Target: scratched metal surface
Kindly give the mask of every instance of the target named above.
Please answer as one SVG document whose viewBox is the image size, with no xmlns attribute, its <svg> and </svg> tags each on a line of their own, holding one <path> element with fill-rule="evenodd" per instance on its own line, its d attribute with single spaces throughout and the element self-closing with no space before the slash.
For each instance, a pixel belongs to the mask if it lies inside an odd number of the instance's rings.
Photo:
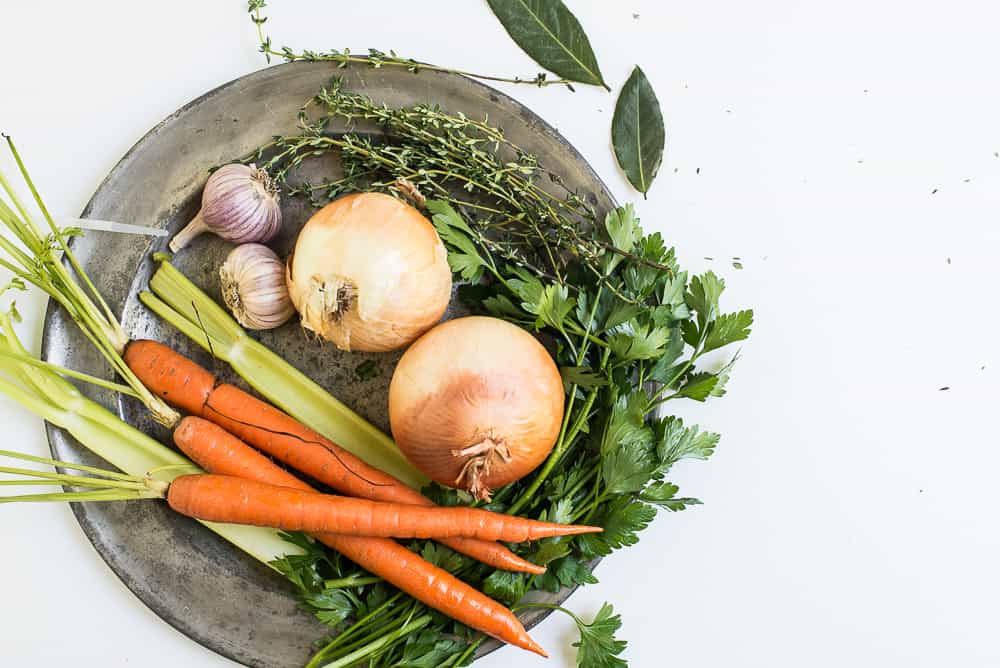
<svg viewBox="0 0 1000 668">
<path fill-rule="evenodd" d="M 546 167 L 562 175 L 569 186 L 588 193 L 600 211 L 613 204 L 607 189 L 586 162 L 556 131 L 526 108 L 501 93 L 464 77 L 428 71 L 415 75 L 397 68 L 339 70 L 322 63 L 294 63 L 275 66 L 223 85 L 181 108 L 144 136 L 109 174 L 83 212 L 83 216 L 156 226 L 175 232 L 196 212 L 207 170 L 252 150 L 275 134 L 294 133 L 296 110 L 334 75 L 343 76 L 347 87 L 393 106 L 430 102 L 477 117 L 487 114 L 514 142 L 535 153 Z M 162 619 L 201 644 L 244 665 L 263 668 L 295 668 L 306 663 L 313 643 L 329 630 L 297 607 L 291 589 L 279 575 L 238 551 L 200 525 L 171 512 L 164 503 L 130 502 L 117 504 L 74 505 L 74 511 L 86 535 L 119 578 Z M 73 241 L 75 252 L 110 304 L 119 312 L 130 337 L 161 340 L 209 367 L 212 361 L 206 353 L 144 309 L 136 296 L 147 284 L 152 269 L 151 252 L 165 250 L 166 240 L 94 233 Z M 295 322 L 276 330 L 260 334 L 259 339 L 379 427 L 388 431 L 386 391 L 398 355 L 345 354 L 305 336 Z M 110 369 L 59 309 L 49 307 L 43 338 L 43 356 L 53 362 L 110 378 Z M 203 236 L 175 258 L 175 264 L 210 294 L 218 295 L 217 268 L 230 245 L 214 237 Z M 170 444 L 169 433 L 151 421 L 137 402 L 87 387 L 89 395 L 116 410 L 124 419 Z M 273 245 L 280 254 L 287 254 L 310 212 L 302 202 L 284 201 L 284 229 Z M 47 428 L 52 452 L 61 460 L 101 464 L 62 430 Z M 379 363 L 380 375 L 360 382 L 353 370 L 369 357 Z M 550 612 L 535 610 L 521 614 L 530 627 Z M 540 600 L 563 601 L 571 591 L 537 596 Z M 219 369 L 227 382 L 243 383 L 227 369 Z M 496 648 L 496 642 L 483 645 L 480 655 Z"/>
</svg>

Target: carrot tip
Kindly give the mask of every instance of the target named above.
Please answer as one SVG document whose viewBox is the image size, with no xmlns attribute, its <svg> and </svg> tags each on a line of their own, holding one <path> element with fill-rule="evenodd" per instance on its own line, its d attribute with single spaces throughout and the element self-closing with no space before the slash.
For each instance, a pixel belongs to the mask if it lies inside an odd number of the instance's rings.
<svg viewBox="0 0 1000 668">
<path fill-rule="evenodd" d="M 525 639 L 525 643 L 522 647 L 527 650 L 537 654 L 545 658 L 549 658 L 549 656 L 545 650 L 541 646 L 528 636 L 526 634 Z"/>
</svg>

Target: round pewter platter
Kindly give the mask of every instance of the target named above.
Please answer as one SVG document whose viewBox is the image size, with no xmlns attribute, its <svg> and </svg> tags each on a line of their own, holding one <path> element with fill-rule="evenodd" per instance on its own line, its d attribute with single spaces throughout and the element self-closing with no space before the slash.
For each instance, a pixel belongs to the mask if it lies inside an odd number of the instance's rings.
<svg viewBox="0 0 1000 668">
<path fill-rule="evenodd" d="M 343 77 L 345 88 L 395 107 L 428 102 L 478 119 L 486 115 L 515 143 L 538 156 L 543 166 L 560 175 L 567 186 L 587 195 L 600 212 L 614 204 L 605 186 L 579 153 L 548 124 L 508 96 L 463 76 L 427 71 L 415 75 L 399 67 L 337 69 L 328 63 L 291 63 L 271 67 L 230 82 L 185 105 L 144 136 L 110 172 L 83 212 L 85 217 L 158 227 L 175 234 L 197 211 L 208 170 L 250 152 L 276 134 L 294 134 L 297 109 L 335 76 Z M 297 607 L 294 591 L 283 578 L 195 522 L 174 513 L 163 502 L 135 501 L 103 504 L 73 504 L 73 512 L 95 548 L 125 585 L 162 619 L 200 644 L 245 666 L 257 668 L 300 668 L 310 658 L 312 645 L 331 630 Z M 151 338 L 165 343 L 212 369 L 212 357 L 144 308 L 138 298 L 153 271 L 152 252 L 165 251 L 168 239 L 93 232 L 73 240 L 73 251 L 109 304 L 119 313 L 126 332 L 134 339 Z M 257 338 L 378 427 L 388 432 L 387 388 L 398 354 L 344 353 L 305 335 L 295 321 Z M 108 378 L 113 374 L 106 363 L 63 312 L 50 304 L 44 321 L 42 358 L 67 367 Z M 217 269 L 232 245 L 205 234 L 174 257 L 173 264 L 218 300 Z M 171 443 L 169 432 L 152 421 L 138 402 L 98 388 L 80 387 L 87 394 L 164 443 Z M 288 255 L 299 229 L 312 212 L 304 202 L 283 199 L 284 226 L 280 235 L 271 245 L 283 258 Z M 57 459 L 96 465 L 103 464 L 63 431 L 48 425 L 50 448 Z M 377 361 L 380 374 L 360 381 L 353 370 L 368 358 Z M 520 617 L 530 629 L 551 611 L 527 610 Z M 534 599 L 562 603 L 572 590 L 555 593 L 533 592 Z M 246 387 L 225 365 L 215 365 L 222 379 Z M 481 646 L 480 656 L 499 645 L 492 641 Z"/>
</svg>

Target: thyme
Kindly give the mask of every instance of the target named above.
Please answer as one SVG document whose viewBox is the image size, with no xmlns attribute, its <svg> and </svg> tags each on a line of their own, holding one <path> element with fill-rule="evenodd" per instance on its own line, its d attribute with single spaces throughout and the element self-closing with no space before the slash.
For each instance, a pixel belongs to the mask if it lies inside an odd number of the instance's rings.
<svg viewBox="0 0 1000 668">
<path fill-rule="evenodd" d="M 305 50 L 298 52 L 286 46 L 275 48 L 269 35 L 264 34 L 263 26 L 267 19 L 261 11 L 266 5 L 266 0 L 248 0 L 248 10 L 251 20 L 256 26 L 259 43 L 259 50 L 270 64 L 272 57 L 282 58 L 286 62 L 300 61 L 317 62 L 334 62 L 340 67 L 346 67 L 352 64 L 368 65 L 373 68 L 390 67 L 401 67 L 414 74 L 424 71 L 431 71 L 463 75 L 472 78 L 495 82 L 515 84 L 525 84 L 543 87 L 555 85 L 564 86 L 573 91 L 572 80 L 563 78 L 549 79 L 545 72 L 540 72 L 531 78 L 513 77 L 505 77 L 481 74 L 423 63 L 413 59 L 400 57 L 392 49 L 388 53 L 375 49 L 369 49 L 367 55 L 352 54 L 349 49 L 320 52 Z"/>
</svg>

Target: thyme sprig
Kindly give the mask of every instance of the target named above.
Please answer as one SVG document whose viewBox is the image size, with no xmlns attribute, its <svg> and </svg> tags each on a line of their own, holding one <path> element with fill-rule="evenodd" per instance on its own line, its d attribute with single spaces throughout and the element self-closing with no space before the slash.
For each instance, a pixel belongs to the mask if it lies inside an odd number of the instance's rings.
<svg viewBox="0 0 1000 668">
<path fill-rule="evenodd" d="M 349 49 L 322 51 L 304 50 L 298 53 L 286 45 L 279 48 L 274 47 L 270 36 L 264 33 L 263 26 L 267 19 L 261 12 L 266 5 L 266 0 L 248 0 L 248 10 L 251 20 L 256 26 L 259 43 L 259 50 L 270 64 L 272 57 L 281 58 L 285 61 L 333 62 L 344 68 L 352 64 L 366 65 L 373 68 L 390 67 L 401 67 L 414 74 L 424 71 L 432 71 L 463 75 L 471 78 L 503 83 L 532 85 L 542 87 L 557 85 L 573 90 L 572 81 L 568 79 L 549 79 L 547 73 L 540 72 L 531 78 L 492 76 L 423 63 L 411 58 L 400 57 L 393 51 L 385 52 L 375 49 L 369 49 L 367 55 L 352 54 Z"/>
<path fill-rule="evenodd" d="M 673 271 L 670 266 L 612 244 L 600 234 L 593 202 L 567 186 L 559 175 L 544 168 L 535 157 L 510 142 L 499 128 L 461 113 L 450 114 L 431 104 L 397 109 L 373 102 L 369 97 L 344 90 L 340 79 L 335 79 L 304 106 L 299 114 L 299 135 L 278 136 L 244 159 L 262 164 L 293 195 L 304 196 L 317 207 L 344 192 L 360 190 L 395 190 L 399 178 L 416 184 L 427 196 L 446 197 L 468 213 L 480 242 L 513 265 L 537 271 L 561 284 L 573 286 L 566 273 L 570 265 L 578 265 L 598 279 L 603 276 L 602 257 L 609 252 L 666 273 Z M 337 152 L 344 175 L 332 180 L 290 182 L 288 177 L 308 159 Z M 336 135 L 329 131 L 336 122 L 352 131 Z M 621 299 L 630 299 L 611 285 L 609 289 Z M 362 132 L 358 128 L 368 128 L 380 134 Z"/>
</svg>

